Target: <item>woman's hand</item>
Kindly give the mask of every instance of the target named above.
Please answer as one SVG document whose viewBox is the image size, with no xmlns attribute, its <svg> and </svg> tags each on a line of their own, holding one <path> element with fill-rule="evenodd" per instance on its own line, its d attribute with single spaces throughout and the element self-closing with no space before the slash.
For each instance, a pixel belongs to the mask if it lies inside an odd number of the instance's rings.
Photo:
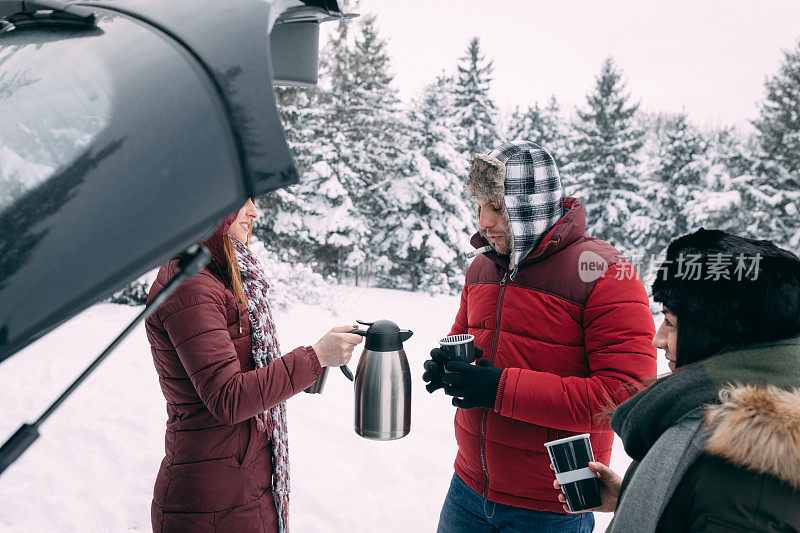
<svg viewBox="0 0 800 533">
<path fill-rule="evenodd" d="M 347 364 L 351 357 L 355 346 L 362 342 L 363 337 L 359 335 L 347 333 L 357 328 L 357 326 L 340 326 L 333 328 L 327 333 L 312 347 L 318 357 L 321 366 L 341 366 Z"/>
<path fill-rule="evenodd" d="M 591 510 L 602 512 L 614 512 L 616 508 L 622 482 L 622 478 L 614 472 L 608 467 L 598 462 L 589 462 L 588 467 L 596 473 L 600 484 L 601 498 L 602 503 L 601 507 Z M 565 498 L 563 493 L 558 495 L 559 502 L 565 503 Z M 555 488 L 560 490 L 560 486 L 557 480 L 554 480 L 553 484 Z M 566 512 L 570 512 L 566 504 L 562 506 Z M 584 513 L 590 511 L 580 511 Z"/>
</svg>

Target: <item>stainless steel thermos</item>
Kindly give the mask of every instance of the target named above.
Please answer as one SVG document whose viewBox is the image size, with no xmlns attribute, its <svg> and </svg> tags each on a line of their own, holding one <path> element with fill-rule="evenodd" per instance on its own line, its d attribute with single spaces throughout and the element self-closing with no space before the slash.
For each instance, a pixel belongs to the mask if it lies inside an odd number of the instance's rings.
<svg viewBox="0 0 800 533">
<path fill-rule="evenodd" d="M 352 332 L 365 337 L 365 346 L 357 366 L 354 385 L 355 406 L 354 425 L 355 432 L 362 437 L 375 440 L 392 440 L 402 438 L 410 432 L 411 412 L 411 377 L 408 362 L 402 343 L 412 336 L 413 332 L 409 330 L 402 330 L 394 323 L 388 320 L 380 320 L 374 323 L 358 322 L 369 327 L 366 331 L 356 330 Z"/>
</svg>

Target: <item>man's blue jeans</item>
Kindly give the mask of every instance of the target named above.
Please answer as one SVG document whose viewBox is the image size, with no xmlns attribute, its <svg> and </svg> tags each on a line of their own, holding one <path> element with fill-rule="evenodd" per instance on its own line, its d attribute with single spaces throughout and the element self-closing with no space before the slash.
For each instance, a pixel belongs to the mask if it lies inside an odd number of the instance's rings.
<svg viewBox="0 0 800 533">
<path fill-rule="evenodd" d="M 594 518 L 592 513 L 565 514 L 527 509 L 486 501 L 485 507 L 483 497 L 467 486 L 458 476 L 454 475 L 440 515 L 437 533 L 491 533 L 499 531 L 506 533 L 526 532 L 549 533 L 590 533 L 594 527 Z"/>
</svg>

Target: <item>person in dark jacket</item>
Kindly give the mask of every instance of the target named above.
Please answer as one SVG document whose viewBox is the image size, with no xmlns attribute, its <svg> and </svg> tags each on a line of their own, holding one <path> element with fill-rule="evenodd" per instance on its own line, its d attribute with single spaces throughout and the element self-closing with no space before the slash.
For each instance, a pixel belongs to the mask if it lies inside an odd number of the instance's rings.
<svg viewBox="0 0 800 533">
<path fill-rule="evenodd" d="M 345 365 L 362 337 L 346 333 L 356 326 L 335 327 L 312 346 L 299 347 L 281 356 L 266 292 L 269 286 L 258 263 L 247 247 L 252 223 L 259 213 L 250 199 L 240 211 L 228 216 L 204 244 L 213 256 L 209 266 L 181 285 L 146 322 L 146 333 L 167 406 L 166 453 L 157 475 L 151 509 L 153 532 L 284 532 L 288 530 L 289 476 L 285 400 L 311 385 L 324 367 Z M 177 259 L 162 266 L 147 298 L 150 302 L 176 274 Z"/>
<path fill-rule="evenodd" d="M 588 432 L 598 461 L 609 462 L 613 437 L 607 423 L 596 423 L 596 417 L 610 401 L 616 404 L 630 397 L 632 385 L 656 375 L 655 350 L 650 341 L 655 329 L 644 286 L 630 263 L 609 244 L 585 234 L 585 215 L 579 199 L 563 196 L 558 171 L 550 153 L 530 141 L 514 141 L 472 159 L 467 188 L 477 202 L 480 231 L 471 240 L 478 253 L 467 272 L 460 307 L 450 334 L 471 334 L 483 354 L 475 365 L 448 361 L 448 374 L 442 374 L 443 351 L 434 348 L 423 377 L 430 392 L 443 387 L 456 407 L 455 435 L 458 446 L 454 476 L 440 515 L 439 532 L 514 530 L 592 531 L 593 515 L 565 515 L 550 481 L 549 459 L 543 443 Z"/>
<path fill-rule="evenodd" d="M 603 511 L 616 511 L 609 532 L 675 532 L 800 531 L 800 258 L 768 242 L 702 229 L 672 241 L 653 288 L 653 299 L 663 304 L 664 320 L 652 342 L 664 351 L 674 372 L 620 405 L 614 413 L 610 424 L 623 441 L 627 453 L 634 459 L 623 480 L 602 464 L 590 464 L 603 485 Z"/>
</svg>

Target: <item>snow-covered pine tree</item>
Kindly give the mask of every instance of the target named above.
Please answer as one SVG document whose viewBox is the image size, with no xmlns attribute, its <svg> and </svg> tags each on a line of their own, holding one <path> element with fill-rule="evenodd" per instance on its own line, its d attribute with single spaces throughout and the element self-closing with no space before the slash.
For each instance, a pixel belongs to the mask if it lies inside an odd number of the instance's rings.
<svg viewBox="0 0 800 533">
<path fill-rule="evenodd" d="M 762 238 L 768 238 L 796 250 L 800 244 L 800 40 L 794 50 L 784 52 L 784 57 L 778 73 L 765 83 L 766 97 L 760 104 L 760 118 L 753 122 L 757 130 L 756 139 L 759 149 L 755 152 L 758 164 L 754 170 L 754 180 L 735 179 L 734 183 L 747 192 L 753 201 L 746 203 L 758 220 L 751 225 L 751 230 L 760 234 Z"/>
<path fill-rule="evenodd" d="M 688 225 L 692 230 L 702 227 L 727 231 L 734 234 L 745 235 L 748 222 L 748 213 L 742 211 L 742 194 L 733 187 L 733 176 L 750 175 L 749 170 L 754 164 L 751 149 L 747 148 L 741 135 L 734 128 L 726 128 L 707 133 L 708 142 L 705 156 L 708 163 L 708 168 L 703 179 L 703 188 L 683 205 L 683 211 L 686 215 Z M 731 216 L 735 212 L 740 216 Z"/>
<path fill-rule="evenodd" d="M 709 156 L 714 165 L 722 165 L 729 176 L 736 176 L 749 173 L 755 165 L 756 141 L 752 135 L 745 135 L 734 127 L 726 127 L 712 131 L 707 137 L 710 139 L 708 150 Z"/>
<path fill-rule="evenodd" d="M 542 111 L 546 123 L 550 125 L 550 130 L 544 133 L 553 138 L 547 146 L 561 170 L 571 158 L 571 146 L 569 122 L 562 112 L 561 107 L 554 94 L 551 97 Z M 562 179 L 565 176 L 562 170 Z"/>
<path fill-rule="evenodd" d="M 360 20 L 358 33 L 355 37 L 350 64 L 354 84 L 349 87 L 352 127 L 347 129 L 347 164 L 358 176 L 358 181 L 344 184 L 369 232 L 368 240 L 370 253 L 365 255 L 356 272 L 356 283 L 369 283 L 372 276 L 385 274 L 391 263 L 374 252 L 383 246 L 376 236 L 383 234 L 386 213 L 392 210 L 396 200 L 389 191 L 394 181 L 410 174 L 413 165 L 411 155 L 407 149 L 408 136 L 395 87 L 385 40 L 379 35 L 374 16 L 367 15 Z M 358 183 L 358 188 L 350 188 Z"/>
<path fill-rule="evenodd" d="M 410 146 L 416 149 L 422 149 L 426 158 L 431 162 L 432 167 L 457 175 L 465 176 L 469 165 L 470 157 L 460 152 L 457 136 L 457 128 L 452 127 L 458 119 L 454 95 L 454 79 L 442 72 L 434 81 L 424 87 L 419 97 L 412 101 L 407 115 L 408 127 L 411 131 Z M 461 189 L 465 188 L 462 182 Z"/>
<path fill-rule="evenodd" d="M 641 255 L 641 249 L 649 247 L 653 239 L 653 232 L 659 232 L 660 222 L 652 213 L 642 192 L 642 181 L 639 176 L 639 152 L 644 140 L 644 132 L 637 126 L 635 118 L 639 104 L 630 103 L 621 72 L 610 57 L 604 61 L 594 89 L 587 95 L 587 108 L 577 111 L 577 120 L 573 125 L 574 135 L 571 161 L 564 170 L 571 178 L 564 183 L 567 194 L 577 196 L 585 204 L 588 234 L 607 241 L 628 255 Z"/>
<path fill-rule="evenodd" d="M 461 152 L 470 158 L 477 153 L 485 153 L 491 150 L 499 139 L 496 127 L 497 106 L 489 95 L 492 80 L 493 62 L 485 59 L 480 49 L 480 40 L 475 37 L 470 40 L 465 55 L 458 60 L 455 92 L 455 104 L 459 119 L 457 135 L 464 136 L 458 139 Z"/>
<path fill-rule="evenodd" d="M 760 117 L 753 123 L 757 130 L 752 139 L 744 140 L 732 130 L 719 132 L 711 146 L 719 153 L 715 158 L 727 171 L 727 176 L 722 172 L 717 172 L 722 189 L 708 192 L 706 200 L 694 202 L 687 207 L 699 225 L 714 227 L 749 237 L 772 240 L 781 246 L 796 250 L 800 247 L 800 148 L 800 127 L 797 120 L 800 115 L 800 42 L 796 51 L 786 53 L 778 74 L 766 81 L 766 99 L 760 103 Z M 729 216 L 734 211 L 741 215 Z"/>
<path fill-rule="evenodd" d="M 704 169 L 697 164 L 703 157 L 707 147 L 707 143 L 698 130 L 690 123 L 686 114 L 682 113 L 675 116 L 666 127 L 658 155 L 658 165 L 656 169 L 656 175 L 663 181 L 671 181 L 674 185 L 689 186 L 695 186 L 699 184 L 704 173 Z"/>
<path fill-rule="evenodd" d="M 320 125 L 320 109 L 314 106 L 319 104 L 319 92 L 315 89 L 279 87 L 275 89 L 276 100 L 286 138 L 300 177 L 300 184 L 274 191 L 257 199 L 257 208 L 266 215 L 258 219 L 252 232 L 262 241 L 282 255 L 285 260 L 292 261 L 309 262 L 314 254 L 313 245 L 304 238 L 302 231 L 297 232 L 296 224 L 286 224 L 288 217 L 300 221 L 304 215 L 301 189 L 309 177 L 308 172 L 315 161 L 315 157 L 312 143 L 316 132 Z M 284 228 L 289 230 L 286 234 Z"/>
<path fill-rule="evenodd" d="M 266 208 L 260 201 L 259 206 L 264 214 L 261 218 L 258 227 L 264 230 L 255 232 L 258 237 L 268 243 L 284 261 L 295 261 L 307 264 L 322 275 L 338 276 L 349 266 L 348 260 L 363 258 L 362 247 L 367 229 L 340 180 L 342 172 L 335 172 L 328 161 L 335 161 L 337 154 L 332 146 L 326 144 L 319 147 L 318 160 L 302 175 L 300 183 L 280 192 L 273 197 L 281 200 L 275 205 Z"/>
<path fill-rule="evenodd" d="M 797 250 L 800 245 L 800 188 L 797 184 L 797 177 L 778 166 L 767 174 L 757 163 L 756 172 L 737 176 L 732 179 L 732 189 L 740 194 L 738 206 L 745 215 L 746 225 L 740 233 L 751 238 L 768 239 L 781 246 Z"/>
<path fill-rule="evenodd" d="M 788 176 L 800 177 L 800 40 L 794 50 L 784 52 L 784 58 L 778 73 L 765 82 L 766 99 L 761 102 L 759 119 L 752 122 L 757 129 L 756 137 L 762 150 L 760 155 L 767 172 L 772 165 L 779 167 Z"/>
<path fill-rule="evenodd" d="M 350 88 L 354 114 L 354 129 L 351 135 L 357 172 L 362 175 L 366 188 L 354 192 L 367 214 L 381 208 L 374 203 L 377 186 L 401 168 L 396 161 L 404 154 L 404 126 L 396 89 L 393 85 L 393 75 L 390 69 L 390 60 L 386 47 L 386 41 L 379 36 L 374 14 L 362 18 L 359 25 L 360 32 L 355 40 L 352 65 L 356 83 Z"/>
<path fill-rule="evenodd" d="M 711 139 L 707 156 L 712 164 L 705 178 L 705 189 L 691 201 L 685 204 L 691 226 L 713 228 L 753 238 L 768 239 L 796 251 L 800 245 L 800 190 L 794 186 L 793 177 L 777 165 L 764 167 L 762 153 L 757 136 L 745 137 L 731 128 L 715 132 Z"/>
<path fill-rule="evenodd" d="M 547 140 L 542 131 L 544 128 L 541 110 L 537 101 L 533 106 L 529 106 L 523 110 L 519 106 L 515 107 L 509 120 L 506 136 L 507 140 L 523 139 L 532 141 L 544 147 Z"/>
<path fill-rule="evenodd" d="M 278 87 L 274 91 L 286 138 L 290 146 L 295 163 L 300 174 L 306 172 L 315 161 L 315 152 L 320 140 L 315 137 L 322 122 L 321 96 L 318 88 Z"/>
<path fill-rule="evenodd" d="M 253 233 L 285 261 L 306 263 L 321 274 L 335 276 L 345 273 L 364 257 L 363 249 L 367 229 L 344 184 L 348 183 L 355 188 L 360 178 L 349 165 L 349 145 L 344 126 L 351 124 L 344 113 L 347 109 L 348 87 L 352 82 L 346 69 L 351 56 L 348 41 L 350 26 L 343 19 L 323 52 L 321 84 L 330 87 L 327 91 L 312 89 L 277 89 L 277 98 L 287 138 L 300 174 L 300 183 L 258 199 L 263 215 L 258 221 Z"/>
<path fill-rule="evenodd" d="M 390 263 L 384 283 L 394 287 L 450 293 L 460 291 L 467 262 L 462 253 L 467 249 L 473 213 L 464 200 L 464 185 L 460 175 L 466 166 L 466 159 L 456 150 L 456 142 L 447 120 L 448 94 L 443 89 L 447 79 L 440 76 L 437 81 L 426 86 L 420 98 L 414 101 L 408 113 L 408 150 L 412 157 L 410 172 L 388 184 L 387 192 L 392 201 L 382 220 L 375 242 Z"/>
<path fill-rule="evenodd" d="M 458 164 L 466 165 L 460 171 L 466 172 L 469 164 L 469 157 L 465 155 L 461 149 L 463 143 L 466 138 L 466 134 L 461 128 L 461 116 L 456 103 L 458 98 L 458 87 L 456 77 L 443 69 L 439 75 L 435 78 L 435 84 L 437 93 L 438 111 L 441 115 L 437 117 L 439 123 L 446 126 L 450 132 L 454 143 L 453 148 L 459 153 L 460 161 Z"/>
<path fill-rule="evenodd" d="M 156 268 L 134 280 L 124 287 L 113 294 L 104 301 L 111 303 L 133 306 L 145 305 L 149 290 L 157 276 L 159 269 Z"/>
<path fill-rule="evenodd" d="M 568 137 L 567 132 L 557 99 L 553 94 L 545 107 L 541 107 L 538 102 L 523 111 L 518 106 L 510 117 L 506 136 L 508 140 L 521 139 L 529 140 L 538 144 L 549 151 L 553 157 L 560 170 L 568 159 Z"/>
<path fill-rule="evenodd" d="M 654 171 L 656 182 L 653 187 L 649 187 L 648 199 L 651 205 L 658 203 L 658 212 L 663 214 L 662 236 L 654 253 L 666 247 L 672 237 L 684 234 L 692 230 L 689 220 L 689 215 L 685 209 L 687 202 L 692 201 L 696 195 L 700 195 L 706 186 L 705 177 L 711 166 L 706 154 L 708 143 L 690 122 L 684 112 L 673 117 L 666 125 L 660 138 Z M 652 196 L 653 191 L 659 192 L 656 196 Z"/>
<path fill-rule="evenodd" d="M 353 47 L 354 35 L 357 31 L 357 25 L 344 19 L 339 21 L 321 55 L 320 71 L 322 80 L 329 89 L 324 93 L 323 106 L 323 117 L 333 136 L 326 139 L 339 151 L 339 156 L 332 166 L 336 171 L 352 168 L 353 172 L 343 172 L 340 181 L 348 193 L 363 190 L 366 185 L 356 167 L 350 166 L 356 154 L 353 154 L 354 140 L 358 135 L 357 115 L 364 112 L 353 89 L 359 84 Z"/>
</svg>

